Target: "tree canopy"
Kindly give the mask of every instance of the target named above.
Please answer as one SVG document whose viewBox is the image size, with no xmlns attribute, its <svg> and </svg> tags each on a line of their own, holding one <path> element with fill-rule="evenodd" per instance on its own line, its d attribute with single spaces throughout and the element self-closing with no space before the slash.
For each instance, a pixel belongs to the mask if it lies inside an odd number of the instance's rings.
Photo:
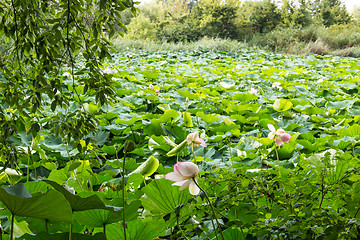
<svg viewBox="0 0 360 240">
<path fill-rule="evenodd" d="M 105 59 L 111 59 L 111 45 L 108 39 L 121 29 L 126 29 L 121 20 L 121 13 L 128 8 L 135 15 L 136 9 L 132 0 L 20 0 L 1 0 L 0 5 L 0 37 L 7 41 L 9 47 L 0 59 L 1 70 L 0 75 L 0 145 L 1 160 L 5 166 L 15 166 L 18 156 L 18 150 L 11 141 L 13 134 L 20 132 L 31 133 L 35 139 L 42 129 L 46 128 L 61 136 L 64 142 L 71 143 L 81 151 L 81 145 L 79 141 L 96 128 L 96 120 L 86 109 L 84 99 L 80 98 L 79 93 L 95 96 L 95 104 L 103 105 L 113 98 L 114 92 L 113 81 L 110 75 L 101 71 L 101 65 Z M 44 110 L 50 108 L 53 113 L 56 108 L 61 109 L 60 114 L 50 114 Z M 71 106 L 73 99 L 77 99 L 78 106 Z M 72 87 L 68 88 L 64 81 L 71 81 Z M 79 60 L 83 62 L 83 68 L 77 68 Z M 61 76 L 63 68 L 70 74 Z M 50 100 L 51 106 L 46 105 L 44 99 Z"/>
</svg>

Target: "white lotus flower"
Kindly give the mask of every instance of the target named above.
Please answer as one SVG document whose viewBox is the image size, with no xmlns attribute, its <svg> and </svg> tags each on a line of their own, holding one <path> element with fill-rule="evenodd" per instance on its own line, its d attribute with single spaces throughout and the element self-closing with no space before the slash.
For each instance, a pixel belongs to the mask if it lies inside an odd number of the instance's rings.
<svg viewBox="0 0 360 240">
<path fill-rule="evenodd" d="M 191 162 L 177 162 L 174 166 L 174 172 L 171 172 L 165 175 L 165 178 L 169 180 L 174 181 L 173 186 L 180 186 L 179 190 L 182 190 L 188 187 L 189 187 L 189 190 L 192 195 L 198 195 L 200 191 L 200 190 L 195 181 L 197 181 L 195 179 L 199 172 L 198 166 L 195 164 Z"/>
<path fill-rule="evenodd" d="M 220 86 L 224 88 L 225 89 L 229 89 L 235 86 L 235 84 L 231 84 L 224 82 L 220 82 Z"/>
<path fill-rule="evenodd" d="M 278 88 L 279 91 L 283 90 L 282 89 L 281 85 L 280 87 L 281 83 L 279 82 L 275 82 L 272 84 L 272 88 Z"/>
<path fill-rule="evenodd" d="M 201 146 L 205 147 L 207 146 L 204 140 L 199 137 L 199 133 L 198 132 L 194 132 L 194 133 L 189 134 L 186 139 L 186 141 L 189 143 L 187 144 L 196 148 L 200 145 L 203 145 Z"/>
<path fill-rule="evenodd" d="M 251 88 L 249 92 L 251 94 L 257 94 L 258 93 L 257 89 L 253 88 Z"/>
<path fill-rule="evenodd" d="M 65 72 L 61 75 L 63 76 L 70 77 L 72 75 L 68 72 Z"/>
<path fill-rule="evenodd" d="M 291 136 L 290 134 L 285 132 L 285 130 L 281 129 L 276 130 L 274 126 L 271 124 L 267 124 L 268 127 L 271 132 L 268 134 L 268 138 L 273 139 L 275 139 L 274 140 L 278 146 L 281 146 L 283 142 L 289 142 L 289 140 Z"/>
</svg>

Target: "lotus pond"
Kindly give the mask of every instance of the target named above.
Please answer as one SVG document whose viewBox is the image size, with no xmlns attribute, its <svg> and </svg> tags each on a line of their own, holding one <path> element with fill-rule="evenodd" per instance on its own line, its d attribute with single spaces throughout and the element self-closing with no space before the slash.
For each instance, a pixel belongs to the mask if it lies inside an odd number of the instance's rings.
<svg viewBox="0 0 360 240">
<path fill-rule="evenodd" d="M 35 135 L 24 126 L 24 131 L 12 134 L 9 140 L 19 153 L 16 164 L 2 167 L 0 178 L 1 238 L 9 240 L 11 234 L 18 239 L 106 239 L 110 240 L 199 239 L 235 240 L 242 239 L 357 239 L 359 234 L 360 186 L 359 162 L 360 132 L 360 103 L 359 99 L 360 59 L 326 56 L 291 56 L 245 50 L 239 53 L 213 52 L 199 49 L 189 52 L 126 52 L 113 55 L 113 60 L 104 66 L 103 72 L 114 80 L 116 98 L 104 105 L 95 104 L 96 96 L 79 84 L 75 84 L 67 67 L 62 68 L 63 83 L 68 85 L 68 95 L 74 96 L 67 108 L 53 107 L 51 101 L 43 106 L 43 115 L 36 116 L 40 133 Z M 71 138 L 62 135 L 63 127 L 74 120 L 79 109 L 95 116 L 95 131 L 89 132 L 83 140 L 75 144 Z M 64 125 L 53 124 L 50 120 L 55 117 Z M 73 132 L 79 131 L 74 121 Z"/>
</svg>

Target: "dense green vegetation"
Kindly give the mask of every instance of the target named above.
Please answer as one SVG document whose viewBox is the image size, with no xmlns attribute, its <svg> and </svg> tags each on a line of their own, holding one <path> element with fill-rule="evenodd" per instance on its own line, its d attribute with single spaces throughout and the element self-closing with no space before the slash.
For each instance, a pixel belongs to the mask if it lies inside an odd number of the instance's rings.
<svg viewBox="0 0 360 240">
<path fill-rule="evenodd" d="M 357 25 L 337 25 L 351 20 L 337 0 L 316 1 L 308 24 L 296 11 L 307 14 L 308 2 L 303 1 L 287 19 L 270 0 L 248 5 L 246 9 L 231 2 L 225 4 L 204 1 L 191 6 L 191 12 L 181 4 L 172 12 L 166 12 L 171 18 L 162 18 L 161 32 L 162 36 L 173 36 L 169 27 L 173 18 L 190 25 L 182 31 L 187 35 L 191 29 L 200 41 L 186 44 L 182 41 L 159 44 L 153 42 L 119 41 L 114 38 L 115 33 L 125 31 L 124 22 L 130 26 L 127 9 L 136 15 L 137 11 L 132 1 L 76 0 L 2 0 L 0 4 L 0 30 L 2 53 L 0 62 L 0 239 L 70 239 L 146 240 L 161 239 L 210 239 L 215 240 L 250 239 L 359 239 L 359 191 L 360 181 L 359 162 L 360 140 L 359 59 L 324 55 L 330 51 L 350 51 L 349 55 L 356 55 L 357 33 L 350 33 L 349 28 Z M 259 36 L 256 45 L 273 50 L 283 50 L 309 33 L 312 56 L 287 55 L 247 48 L 247 43 L 222 38 L 201 38 L 218 31 L 217 37 L 238 38 L 239 26 L 251 26 L 251 42 Z M 246 16 L 252 16 L 245 25 L 233 24 L 231 14 L 239 13 L 240 8 Z M 151 28 L 154 39 L 158 37 L 157 26 Z M 276 37 L 286 31 L 289 37 Z M 110 39 L 114 40 L 115 48 L 111 48 Z M 314 43 L 312 33 L 317 36 Z"/>
<path fill-rule="evenodd" d="M 33 239 L 29 233 L 48 238 L 46 231 L 55 239 L 69 234 L 69 224 L 72 223 L 73 238 L 103 239 L 105 231 L 108 239 L 123 239 L 122 214 L 122 195 L 126 201 L 127 236 L 136 239 L 177 239 L 197 237 L 215 239 L 215 231 L 211 223 L 212 212 L 203 194 L 192 196 L 187 189 L 181 191 L 168 180 L 161 177 L 173 171 L 172 167 L 177 161 L 197 163 L 200 170 L 197 180 L 215 206 L 216 216 L 220 225 L 217 229 L 223 231 L 224 239 L 280 238 L 285 239 L 327 239 L 331 237 L 342 239 L 356 239 L 358 227 L 359 144 L 358 59 L 313 56 L 301 57 L 246 51 L 237 53 L 197 51 L 183 52 L 164 52 L 155 53 L 139 52 L 125 52 L 120 55 L 113 55 L 113 60 L 104 66 L 103 71 L 114 79 L 115 102 L 106 104 L 95 104 L 95 97 L 92 92 L 84 92 L 84 86 L 74 79 L 78 94 L 71 93 L 73 85 L 69 78 L 70 68 L 61 68 L 60 77 L 68 89 L 62 94 L 70 94 L 74 97 L 68 108 L 57 107 L 51 111 L 51 101 L 43 101 L 43 115 L 36 115 L 42 127 L 37 135 L 32 135 L 24 125 L 18 127 L 18 132 L 8 136 L 8 141 L 18 152 L 16 164 L 2 173 L 2 183 L 15 186 L 0 188 L 4 208 L 2 224 L 4 231 L 9 234 L 10 212 L 15 213 L 15 235 L 27 239 Z M 83 110 L 95 118 L 97 125 L 93 132 L 82 136 L 79 149 L 74 139 L 67 140 L 54 130 L 54 123 L 46 121 L 53 116 L 61 116 Z M 195 160 L 190 146 L 184 145 L 179 154 L 167 154 L 189 134 L 198 130 L 207 146 L 194 148 Z M 269 137 L 268 123 L 291 134 L 290 140 L 279 147 Z M 48 208 L 23 209 L 20 205 L 38 203 L 35 196 L 44 196 L 41 201 L 45 206 L 56 199 L 60 201 Z M 155 161 L 141 170 L 137 167 L 152 156 L 160 162 L 158 168 Z M 25 198 L 24 186 L 34 197 Z M 136 142 L 136 147 L 129 147 L 129 141 Z M 57 211 L 63 211 L 62 218 L 58 218 Z M 12 108 L 8 107 L 5 114 L 11 114 Z M 25 185 L 13 185 L 19 181 Z M 14 205 L 4 200 L 9 198 Z M 84 63 L 79 63 L 80 70 Z"/>
<path fill-rule="evenodd" d="M 186 2 L 176 1 L 155 1 L 147 2 L 139 6 L 141 12 L 137 17 L 131 19 L 125 15 L 124 22 L 128 23 L 125 38 L 136 40 L 140 39 L 148 41 L 169 42 L 190 42 L 197 41 L 203 38 L 218 38 L 242 42 L 248 46 L 264 48 L 271 51 L 296 54 L 303 54 L 314 53 L 324 55 L 329 54 L 358 57 L 360 39 L 358 34 L 359 30 L 358 24 L 359 14 L 355 8 L 350 15 L 346 10 L 343 4 L 338 0 L 307 1 L 303 0 L 283 0 L 276 4 L 271 0 L 253 1 L 217 1 L 203 0 Z"/>
</svg>

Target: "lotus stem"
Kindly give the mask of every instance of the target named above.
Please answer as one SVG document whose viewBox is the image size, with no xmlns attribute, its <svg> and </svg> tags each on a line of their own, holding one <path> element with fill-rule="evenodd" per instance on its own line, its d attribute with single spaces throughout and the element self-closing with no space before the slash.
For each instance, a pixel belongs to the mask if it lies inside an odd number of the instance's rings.
<svg viewBox="0 0 360 240">
<path fill-rule="evenodd" d="M 213 206 L 207 194 L 199 185 L 196 181 L 194 177 L 193 180 L 197 186 L 204 194 L 208 202 L 211 207 L 212 213 L 213 211 L 213 215 L 214 216 L 210 215 L 212 224 L 213 225 L 216 238 L 218 240 L 218 234 L 217 234 L 215 225 L 213 221 L 213 218 L 215 218 L 215 220 L 219 228 L 220 235 L 221 235 L 223 240 L 225 240 L 225 239 L 222 232 L 220 224 L 217 219 L 215 211 Z"/>
<path fill-rule="evenodd" d="M 281 178 L 281 173 L 280 166 L 279 157 L 276 145 L 275 148 L 275 149 L 277 160 L 279 171 L 279 175 Z"/>
<path fill-rule="evenodd" d="M 106 224 L 104 224 L 103 227 L 103 231 L 105 236 L 105 240 L 107 239 L 106 232 Z"/>
<path fill-rule="evenodd" d="M 190 240 L 185 234 L 180 226 L 179 221 L 179 215 L 177 215 L 177 225 L 183 236 L 186 240 Z"/>
<path fill-rule="evenodd" d="M 73 224 L 70 224 L 69 238 L 69 240 L 72 240 L 72 232 Z"/>
<path fill-rule="evenodd" d="M 196 158 L 194 150 L 194 147 L 192 143 L 191 147 L 193 155 L 194 161 L 196 164 Z"/>
<path fill-rule="evenodd" d="M 15 217 L 14 219 L 15 216 L 16 215 L 12 214 L 11 223 L 10 238 L 10 240 L 13 240 L 13 236 L 14 226 Z"/>
<path fill-rule="evenodd" d="M 125 150 L 124 156 L 122 170 L 122 192 L 123 208 L 122 207 L 123 215 L 123 224 L 124 238 L 125 240 L 127 239 L 126 234 L 126 227 L 125 210 L 125 165 L 126 153 L 127 153 Z"/>
<path fill-rule="evenodd" d="M 48 219 L 45 219 L 45 224 L 47 234 L 48 232 Z"/>
</svg>

